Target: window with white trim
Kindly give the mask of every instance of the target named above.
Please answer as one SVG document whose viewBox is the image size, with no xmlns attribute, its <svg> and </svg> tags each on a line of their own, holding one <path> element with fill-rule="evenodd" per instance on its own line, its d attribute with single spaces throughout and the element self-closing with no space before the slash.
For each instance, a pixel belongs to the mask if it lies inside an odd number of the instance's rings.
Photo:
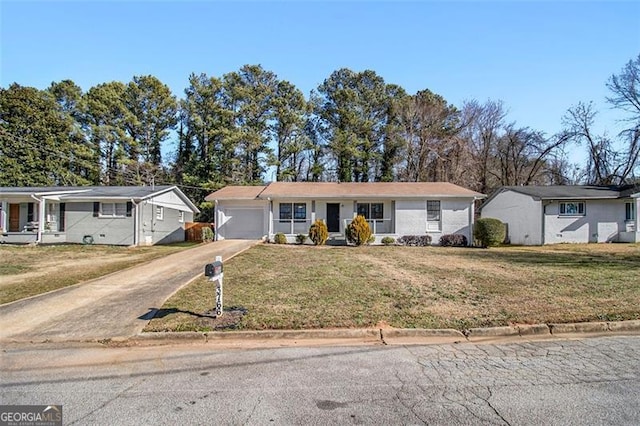
<svg viewBox="0 0 640 426">
<path fill-rule="evenodd" d="M 384 203 L 357 203 L 357 214 L 363 216 L 368 220 L 382 220 L 384 217 Z"/>
<path fill-rule="evenodd" d="M 106 203 L 102 202 L 104 203 L 100 203 L 100 217 L 115 218 L 126 217 L 127 211 L 127 207 L 126 203 Z"/>
<path fill-rule="evenodd" d="M 629 202 L 625 203 L 625 220 L 628 221 L 634 221 L 636 218 L 636 206 L 635 202 Z"/>
<path fill-rule="evenodd" d="M 184 211 L 179 211 L 178 214 L 178 221 L 181 223 L 183 223 L 185 218 L 185 214 Z"/>
<path fill-rule="evenodd" d="M 585 206 L 585 202 L 573 201 L 566 202 L 559 202 L 559 216 L 584 216 L 586 213 Z"/>
<path fill-rule="evenodd" d="M 427 231 L 432 230 L 440 230 L 441 210 L 441 202 L 438 200 L 427 200 L 426 208 L 427 214 Z"/>
<path fill-rule="evenodd" d="M 305 221 L 307 212 L 306 203 L 279 203 L 279 221 L 290 221 L 292 218 L 296 221 Z"/>
<path fill-rule="evenodd" d="M 164 208 L 161 206 L 156 206 L 156 215 L 155 215 L 157 220 L 163 220 Z"/>
</svg>

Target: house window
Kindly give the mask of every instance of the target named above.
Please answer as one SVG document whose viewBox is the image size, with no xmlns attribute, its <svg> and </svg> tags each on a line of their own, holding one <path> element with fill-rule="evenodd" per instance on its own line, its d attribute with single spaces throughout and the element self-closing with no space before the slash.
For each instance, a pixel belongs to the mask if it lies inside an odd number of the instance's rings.
<svg viewBox="0 0 640 426">
<path fill-rule="evenodd" d="M 432 222 L 440 221 L 440 214 L 441 208 L 440 201 L 436 201 L 430 200 L 428 201 L 427 202 L 427 221 Z"/>
<path fill-rule="evenodd" d="M 118 217 L 118 218 L 122 217 L 126 217 L 127 211 L 127 203 L 100 203 L 100 217 L 106 217 L 111 218 Z"/>
<path fill-rule="evenodd" d="M 280 203 L 279 219 L 282 221 L 290 221 L 292 218 L 296 221 L 306 221 L 306 203 Z"/>
<path fill-rule="evenodd" d="M 363 216 L 368 220 L 379 220 L 383 219 L 384 215 L 384 203 L 357 203 L 357 214 Z"/>
<path fill-rule="evenodd" d="M 156 206 L 156 219 L 159 220 L 163 220 L 163 216 L 164 210 L 162 206 Z"/>
<path fill-rule="evenodd" d="M 426 211 L 427 209 L 427 231 L 440 231 L 441 208 L 441 204 L 439 200 L 427 200 Z"/>
<path fill-rule="evenodd" d="M 184 211 L 179 211 L 178 214 L 178 222 L 183 223 L 184 221 Z"/>
<path fill-rule="evenodd" d="M 625 205 L 625 220 L 628 221 L 634 221 L 636 218 L 636 206 L 635 202 L 627 202 Z"/>
<path fill-rule="evenodd" d="M 572 201 L 570 202 L 561 202 L 559 206 L 559 214 L 562 216 L 585 216 L 585 202 L 578 202 Z"/>
</svg>

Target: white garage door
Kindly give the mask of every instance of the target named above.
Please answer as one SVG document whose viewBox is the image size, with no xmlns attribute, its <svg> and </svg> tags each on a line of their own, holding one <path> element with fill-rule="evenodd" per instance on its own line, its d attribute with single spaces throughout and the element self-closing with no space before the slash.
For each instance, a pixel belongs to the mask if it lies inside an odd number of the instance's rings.
<svg viewBox="0 0 640 426">
<path fill-rule="evenodd" d="M 224 231 L 224 238 L 229 239 L 258 239 L 267 234 L 263 228 L 263 209 L 249 208 L 227 208 L 224 213 L 227 219 Z"/>
</svg>

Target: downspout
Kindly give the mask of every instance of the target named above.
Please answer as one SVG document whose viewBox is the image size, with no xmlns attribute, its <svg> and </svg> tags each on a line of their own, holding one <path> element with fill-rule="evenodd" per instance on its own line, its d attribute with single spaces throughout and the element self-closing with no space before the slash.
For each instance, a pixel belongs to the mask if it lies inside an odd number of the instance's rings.
<svg viewBox="0 0 640 426">
<path fill-rule="evenodd" d="M 216 200 L 218 199 L 214 200 L 214 228 L 215 226 L 214 233 L 214 241 L 219 241 L 219 221 L 218 200 Z"/>
<path fill-rule="evenodd" d="M 41 241 L 44 228 L 44 211 L 45 213 L 44 199 L 39 199 L 33 194 L 31 194 L 31 197 L 38 202 L 38 225 L 36 243 L 38 245 Z"/>
<path fill-rule="evenodd" d="M 133 198 L 130 200 L 135 212 L 133 216 L 134 223 L 133 224 L 133 245 L 138 247 L 139 243 L 139 218 L 138 205 L 134 200 Z"/>
</svg>

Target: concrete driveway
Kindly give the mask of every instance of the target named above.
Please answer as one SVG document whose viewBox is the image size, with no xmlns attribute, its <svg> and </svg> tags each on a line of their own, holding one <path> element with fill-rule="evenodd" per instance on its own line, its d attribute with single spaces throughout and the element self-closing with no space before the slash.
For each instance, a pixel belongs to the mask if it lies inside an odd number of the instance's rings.
<svg viewBox="0 0 640 426">
<path fill-rule="evenodd" d="M 258 243 L 258 241 L 236 240 L 223 240 L 190 249 L 74 286 L 23 300 L 0 306 L 0 341 L 81 341 L 134 336 L 141 332 L 147 322 L 150 310 L 157 309 L 175 292 L 194 278 L 203 275 L 204 265 L 215 260 L 215 256 L 222 256 L 224 261 Z"/>
</svg>

